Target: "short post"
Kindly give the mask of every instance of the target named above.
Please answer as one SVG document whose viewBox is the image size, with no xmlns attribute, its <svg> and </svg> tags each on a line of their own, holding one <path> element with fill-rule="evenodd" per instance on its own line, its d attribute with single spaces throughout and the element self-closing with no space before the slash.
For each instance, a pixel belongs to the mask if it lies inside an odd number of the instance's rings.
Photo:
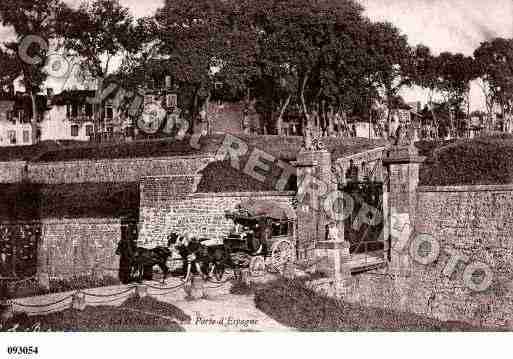
<svg viewBox="0 0 513 359">
<path fill-rule="evenodd" d="M 75 292 L 72 297 L 71 308 L 77 310 L 82 311 L 85 309 L 86 305 L 85 294 L 81 292 Z"/>
<path fill-rule="evenodd" d="M 45 291 L 45 292 L 49 292 L 50 290 L 50 281 L 49 276 L 47 272 L 39 272 L 37 276 L 38 276 L 38 281 L 39 287 Z"/>
<path fill-rule="evenodd" d="M 349 262 L 350 257 L 349 248 L 349 243 L 343 240 L 339 240 L 335 241 L 318 241 L 315 248 L 316 266 L 316 271 L 330 277 L 334 278 L 336 282 L 343 282 L 350 279 L 351 273 Z"/>
<path fill-rule="evenodd" d="M 142 298 L 146 297 L 148 293 L 147 288 L 147 286 L 143 284 L 141 285 L 142 284 L 135 286 L 135 292 L 136 296 L 142 299 Z"/>
<path fill-rule="evenodd" d="M 203 279 L 202 279 L 198 276 L 192 275 L 190 279 L 190 285 L 188 282 L 184 287 L 184 289 L 187 295 L 186 299 L 192 300 L 196 300 L 204 298 L 206 294 L 205 292 L 204 283 Z"/>
</svg>

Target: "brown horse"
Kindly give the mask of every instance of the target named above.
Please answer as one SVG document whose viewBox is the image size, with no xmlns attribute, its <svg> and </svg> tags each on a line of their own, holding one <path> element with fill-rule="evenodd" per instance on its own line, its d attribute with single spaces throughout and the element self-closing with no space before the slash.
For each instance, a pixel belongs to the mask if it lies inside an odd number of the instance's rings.
<svg viewBox="0 0 513 359">
<path fill-rule="evenodd" d="M 163 277 L 162 282 L 164 282 L 169 274 L 170 271 L 166 263 L 168 259 L 172 254 L 170 248 L 170 241 L 168 241 L 168 246 L 159 246 L 149 249 L 136 246 L 135 242 L 125 239 L 120 241 L 116 250 L 116 254 L 120 256 L 120 270 L 119 268 L 120 280 L 125 284 L 134 279 L 138 282 L 142 282 L 143 279 L 150 279 L 152 269 L 155 265 L 159 266 L 163 273 Z"/>
<path fill-rule="evenodd" d="M 200 275 L 205 279 L 215 276 L 217 280 L 221 280 L 226 268 L 233 268 L 237 274 L 241 266 L 232 260 L 232 249 L 224 244 L 212 245 L 207 246 L 201 243 L 208 239 L 201 239 L 195 238 L 189 235 L 184 236 L 180 236 L 173 232 L 169 237 L 168 246 L 173 245 L 177 250 L 184 261 L 184 265 L 183 269 L 184 275 L 184 280 L 187 281 L 190 277 L 193 266 Z M 251 256 L 260 254 L 263 249 L 263 243 L 257 236 L 251 235 L 244 239 L 247 241 L 247 249 L 243 252 Z"/>
</svg>

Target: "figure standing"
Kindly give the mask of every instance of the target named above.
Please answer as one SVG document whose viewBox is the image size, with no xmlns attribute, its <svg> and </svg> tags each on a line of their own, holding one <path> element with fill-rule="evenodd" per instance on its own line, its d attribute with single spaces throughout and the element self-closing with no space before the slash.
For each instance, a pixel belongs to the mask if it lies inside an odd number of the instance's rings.
<svg viewBox="0 0 513 359">
<path fill-rule="evenodd" d="M 350 160 L 350 164 L 348 169 L 345 174 L 347 183 L 348 182 L 358 182 L 358 169 L 354 164 L 354 162 L 351 158 Z"/>
<path fill-rule="evenodd" d="M 131 280 L 131 261 L 133 257 L 134 253 L 133 243 L 129 239 L 125 237 L 119 241 L 115 254 L 120 256 L 119 269 L 119 277 L 120 281 L 124 284 L 128 284 Z"/>
</svg>

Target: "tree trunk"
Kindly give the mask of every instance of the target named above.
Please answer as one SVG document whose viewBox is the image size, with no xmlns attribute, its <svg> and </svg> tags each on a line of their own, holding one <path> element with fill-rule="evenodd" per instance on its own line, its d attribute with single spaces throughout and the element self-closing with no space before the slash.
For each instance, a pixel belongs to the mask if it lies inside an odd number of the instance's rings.
<svg viewBox="0 0 513 359">
<path fill-rule="evenodd" d="M 287 107 L 290 102 L 292 96 L 290 95 L 289 95 L 281 108 L 276 122 L 277 132 L 278 135 L 282 135 L 283 116 L 285 111 Z"/>
<path fill-rule="evenodd" d="M 300 92 L 300 99 L 304 116 L 304 120 L 303 133 L 305 136 L 306 132 L 311 130 L 311 123 L 309 114 L 307 108 L 304 96 L 304 92 L 308 78 L 308 74 L 304 76 Z"/>
<path fill-rule="evenodd" d="M 212 135 L 213 131 L 213 127 L 211 121 L 211 116 L 209 115 L 210 101 L 210 92 L 206 100 L 205 101 L 205 118 L 207 125 L 207 135 Z"/>
<path fill-rule="evenodd" d="M 190 111 L 190 125 L 188 131 L 192 134 L 199 132 L 197 126 L 201 125 L 196 120 L 198 116 L 199 112 L 198 103 L 198 95 L 199 89 L 197 86 L 194 90 L 193 96 L 193 100 L 191 104 Z M 208 103 L 208 98 L 207 101 Z"/>
<path fill-rule="evenodd" d="M 100 136 L 99 135 L 102 131 L 102 119 L 103 99 L 99 101 L 101 102 L 100 103 L 96 103 L 93 105 L 94 117 L 94 131 L 95 139 L 98 140 Z M 96 91 L 97 91 L 97 95 L 96 97 L 101 99 L 102 98 L 103 88 L 103 80 L 101 77 L 99 81 L 98 82 L 97 80 L 98 84 Z M 100 143 L 102 140 L 104 139 L 100 139 Z"/>
<path fill-rule="evenodd" d="M 433 99 L 432 101 L 433 95 L 432 90 L 430 90 L 429 95 L 429 107 L 433 120 L 433 124 L 435 128 L 435 137 L 438 137 L 438 122 L 436 118 L 436 115 L 434 111 L 433 104 Z"/>
<path fill-rule="evenodd" d="M 38 140 L 38 119 L 37 98 L 37 94 L 36 94 L 32 91 L 30 91 L 32 109 L 31 128 L 31 138 L 32 144 L 36 144 Z"/>
<path fill-rule="evenodd" d="M 327 130 L 326 132 L 328 137 L 331 137 L 334 131 L 333 121 L 334 111 L 333 113 L 333 108 L 331 105 L 326 116 L 326 122 Z"/>
<path fill-rule="evenodd" d="M 387 129 L 386 130 L 387 135 L 387 140 L 393 137 L 395 137 L 395 133 L 391 133 L 391 121 L 392 113 L 391 102 L 390 98 L 387 93 L 387 116 L 386 125 Z"/>
</svg>

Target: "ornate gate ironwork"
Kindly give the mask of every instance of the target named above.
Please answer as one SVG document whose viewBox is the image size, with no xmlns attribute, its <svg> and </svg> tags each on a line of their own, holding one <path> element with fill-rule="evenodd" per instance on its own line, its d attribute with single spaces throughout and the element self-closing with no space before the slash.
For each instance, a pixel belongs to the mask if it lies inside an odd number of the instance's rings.
<svg viewBox="0 0 513 359">
<path fill-rule="evenodd" d="M 347 216 L 344 222 L 344 239 L 350 242 L 350 254 L 357 254 L 381 251 L 381 254 L 386 247 L 383 232 L 384 227 L 383 210 L 383 182 L 361 181 L 363 182 L 350 182 L 340 188 L 344 193 L 350 196 L 353 200 L 353 209 L 351 214 Z"/>
</svg>

